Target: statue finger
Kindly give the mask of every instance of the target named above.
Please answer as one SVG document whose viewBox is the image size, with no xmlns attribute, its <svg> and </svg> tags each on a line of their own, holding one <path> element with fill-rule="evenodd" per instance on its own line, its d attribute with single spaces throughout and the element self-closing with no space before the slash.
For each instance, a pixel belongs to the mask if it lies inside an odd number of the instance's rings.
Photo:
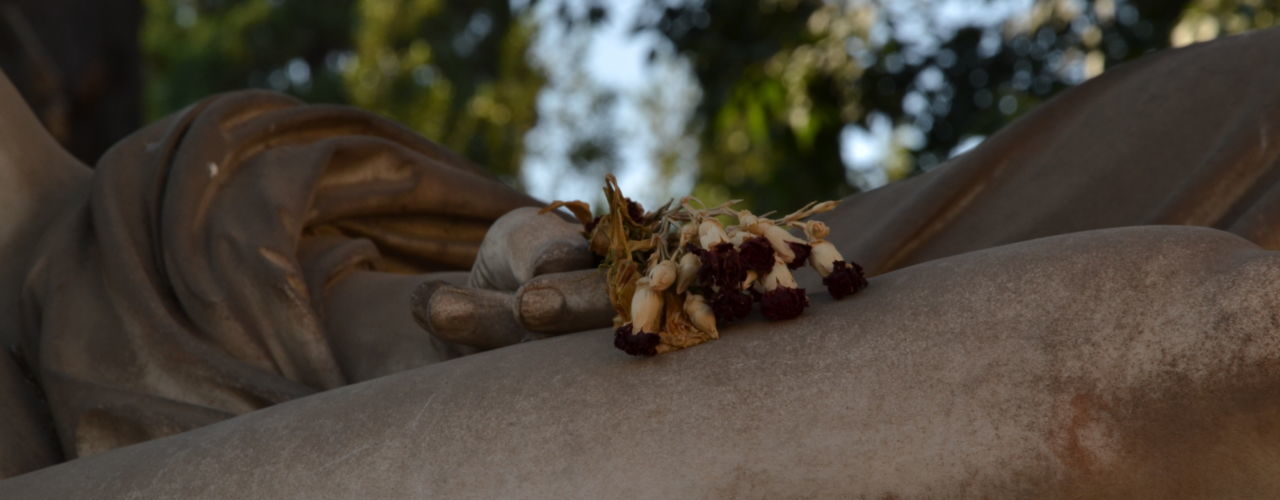
<svg viewBox="0 0 1280 500">
<path fill-rule="evenodd" d="M 444 341 L 485 349 L 491 349 L 546 337 L 542 334 L 531 332 L 523 328 L 513 315 L 515 299 L 511 293 L 492 290 L 459 287 L 440 281 L 428 281 L 418 286 L 411 295 L 411 309 L 416 322 L 428 332 Z"/>
<path fill-rule="evenodd" d="M 545 333 L 566 333 L 610 326 L 615 311 L 609 301 L 606 276 L 598 268 L 542 275 L 532 279 L 521 287 L 515 295 L 516 316 L 525 329 Z"/>
<path fill-rule="evenodd" d="M 527 207 L 514 210 L 501 217 L 490 227 L 480 247 L 469 284 L 476 288 L 514 291 L 535 276 L 593 267 L 595 259 L 581 233 L 581 225 L 566 220 L 555 213 L 541 213 L 537 207 Z"/>
</svg>

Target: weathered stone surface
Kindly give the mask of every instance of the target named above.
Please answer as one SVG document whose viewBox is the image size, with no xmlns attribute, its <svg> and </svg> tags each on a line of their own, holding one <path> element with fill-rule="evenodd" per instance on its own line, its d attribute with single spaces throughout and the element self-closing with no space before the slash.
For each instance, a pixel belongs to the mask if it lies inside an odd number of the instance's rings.
<svg viewBox="0 0 1280 500">
<path fill-rule="evenodd" d="M 77 189 L 89 176 L 90 171 L 58 146 L 23 102 L 15 88 L 0 73 L 0 479 L 53 464 L 63 459 L 57 438 L 48 421 L 48 410 L 44 401 L 36 396 L 37 390 L 19 369 L 9 351 L 22 342 L 24 335 L 23 314 L 20 307 L 23 280 L 35 257 L 32 242 L 40 236 L 57 212 L 56 207 L 83 196 L 83 189 Z"/>
<path fill-rule="evenodd" d="M 589 332 L 492 351 L 295 400 L 190 432 L 101 454 L 0 482 L 0 498 L 730 498 L 981 497 L 1061 498 L 1274 497 L 1280 493 L 1280 379 L 1274 376 L 1280 357 L 1280 256 L 1223 231 L 1185 227 L 1138 227 L 1068 234 L 937 260 L 880 275 L 864 293 L 837 303 L 815 294 L 813 308 L 796 321 L 749 324 L 727 331 L 721 341 L 642 361 L 613 351 L 606 331 Z"/>
<path fill-rule="evenodd" d="M 0 454 L 0 478 L 9 477 L 58 463 L 62 460 L 57 441 L 49 422 L 49 416 L 37 397 L 35 385 L 24 377 L 19 368 L 7 352 L 0 351 L 0 440 L 6 451 Z"/>
</svg>

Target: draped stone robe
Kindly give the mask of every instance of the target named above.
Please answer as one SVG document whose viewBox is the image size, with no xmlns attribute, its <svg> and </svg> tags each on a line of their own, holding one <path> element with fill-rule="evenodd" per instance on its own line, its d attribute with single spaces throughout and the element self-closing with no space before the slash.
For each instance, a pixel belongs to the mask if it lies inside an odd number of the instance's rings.
<svg viewBox="0 0 1280 500">
<path fill-rule="evenodd" d="M 828 219 L 837 229 L 831 234 L 840 249 L 874 275 L 942 257 L 1040 237 L 1108 227 L 1167 224 L 1205 226 L 1230 231 L 1271 250 L 1280 248 L 1280 85 L 1280 29 L 1270 29 L 1154 54 L 1115 68 L 1046 102 L 969 152 L 947 162 L 927 174 L 847 198 Z"/>
<path fill-rule="evenodd" d="M 488 225 L 504 212 L 536 201 L 505 186 L 458 157 L 401 126 L 372 114 L 344 107 L 307 105 L 275 93 L 249 91 L 211 97 L 127 137 L 103 156 L 81 202 L 69 207 L 40 243 L 41 255 L 26 279 L 24 296 L 25 354 L 35 368 L 65 452 L 72 458 L 187 430 L 240 414 L 347 383 L 324 334 L 322 289 L 355 268 L 414 273 L 469 269 Z"/>
</svg>

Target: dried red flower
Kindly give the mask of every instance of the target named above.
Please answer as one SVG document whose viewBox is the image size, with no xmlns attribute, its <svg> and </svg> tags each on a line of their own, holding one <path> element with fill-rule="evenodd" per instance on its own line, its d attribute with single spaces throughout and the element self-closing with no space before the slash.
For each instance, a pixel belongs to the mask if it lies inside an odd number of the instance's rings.
<svg viewBox="0 0 1280 500">
<path fill-rule="evenodd" d="M 737 320 L 744 318 L 750 314 L 752 306 L 751 296 L 737 289 L 721 289 L 711 297 L 710 305 L 715 315 L 718 325 L 727 325 Z"/>
<path fill-rule="evenodd" d="M 627 198 L 627 212 L 629 217 L 638 224 L 643 224 L 644 220 L 645 212 L 641 204 L 631 199 Z"/>
<path fill-rule="evenodd" d="M 637 333 L 633 333 L 633 324 L 627 323 L 615 330 L 614 346 L 630 355 L 647 357 L 657 355 L 656 348 L 660 342 L 660 337 L 655 333 L 641 332 Z"/>
<path fill-rule="evenodd" d="M 755 271 L 761 275 L 766 274 L 770 271 L 775 262 L 774 251 L 766 238 L 759 236 L 744 240 L 739 246 L 738 251 L 743 267 L 749 271 Z"/>
<path fill-rule="evenodd" d="M 715 286 L 725 289 L 737 289 L 746 277 L 746 271 L 741 262 L 741 258 L 737 250 L 729 243 L 715 244 L 710 250 L 705 250 L 692 244 L 686 245 L 686 250 L 698 256 L 702 262 L 698 272 L 698 282 L 705 286 Z"/>
<path fill-rule="evenodd" d="M 827 286 L 829 292 L 833 298 L 839 299 L 858 292 L 867 287 L 868 283 L 860 266 L 854 263 L 841 260 L 834 262 L 831 273 L 823 279 L 823 284 Z"/>
<path fill-rule="evenodd" d="M 794 270 L 804 265 L 807 261 L 811 253 L 812 248 L 808 244 L 793 242 L 788 242 L 788 245 L 795 255 L 795 257 L 788 265 L 789 269 Z"/>
<path fill-rule="evenodd" d="M 738 289 L 746 277 L 746 270 L 742 264 L 740 254 L 731 243 L 722 243 L 712 246 L 711 253 L 716 255 L 715 283 L 719 287 L 727 289 Z"/>
<path fill-rule="evenodd" d="M 685 245 L 685 250 L 699 257 L 700 263 L 696 280 L 698 284 L 705 286 L 709 286 L 713 283 L 716 266 L 715 256 L 711 255 L 708 251 L 692 243 Z"/>
<path fill-rule="evenodd" d="M 761 300 L 763 315 L 770 320 L 784 320 L 798 317 L 809 304 L 805 290 L 801 288 L 796 288 L 780 286 L 773 290 L 765 292 Z"/>
</svg>

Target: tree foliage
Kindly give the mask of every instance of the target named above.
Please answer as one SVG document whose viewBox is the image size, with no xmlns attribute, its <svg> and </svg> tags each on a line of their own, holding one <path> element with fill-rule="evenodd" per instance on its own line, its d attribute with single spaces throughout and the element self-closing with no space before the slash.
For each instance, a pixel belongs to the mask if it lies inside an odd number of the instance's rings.
<svg viewBox="0 0 1280 500">
<path fill-rule="evenodd" d="M 661 172 L 669 172 L 678 135 L 697 138 L 697 194 L 708 201 L 744 196 L 759 210 L 784 209 L 814 199 L 840 197 L 876 184 L 875 175 L 896 179 L 926 171 L 1052 96 L 1108 68 L 1155 50 L 1274 24 L 1280 2 L 1273 0 L 1033 0 L 1030 9 L 1001 21 L 949 23 L 944 16 L 928 16 L 935 2 L 920 0 L 652 0 L 645 2 L 632 33 L 657 39 L 651 58 L 655 68 L 687 67 L 701 97 L 680 130 L 653 132 L 663 140 L 653 158 Z M 618 14 L 615 4 L 594 0 L 474 0 L 351 0 L 324 2 L 293 0 L 146 0 L 147 15 L 142 40 L 148 71 L 149 116 L 169 112 L 211 92 L 247 87 L 276 88 L 310 100 L 353 104 L 392 116 L 515 182 L 524 160 L 559 161 L 595 175 L 617 168 L 625 128 L 608 112 L 617 96 L 581 77 L 581 52 L 590 44 L 592 28 Z M 887 153 L 874 168 L 850 169 L 849 134 L 889 130 Z M 570 64 L 559 69 L 530 56 L 540 33 L 559 29 L 558 49 Z M 564 114 L 538 99 L 550 89 L 584 97 L 589 113 Z M 527 135 L 536 126 L 557 125 L 561 133 Z M 973 0 L 968 4 L 993 10 L 1006 1 Z M 672 114 L 672 108 L 654 104 L 649 113 Z M 540 4 L 556 15 L 533 16 Z M 651 116 L 650 128 L 671 127 Z"/>
<path fill-rule="evenodd" d="M 1176 2 L 1125 5 L 1127 18 L 1123 21 L 1099 2 L 1088 2 L 1074 10 L 1063 6 L 1082 2 L 1039 2 L 1026 18 L 994 27 L 961 27 L 947 34 L 944 27 L 930 25 L 926 38 L 894 27 L 900 20 L 883 3 L 764 0 L 709 0 L 700 4 L 662 5 L 640 29 L 656 29 L 671 40 L 679 56 L 692 58 L 704 96 L 690 129 L 701 133 L 701 184 L 728 186 L 730 191 L 771 209 L 795 206 L 813 198 L 836 198 L 853 192 L 859 179 L 849 174 L 841 155 L 841 133 L 849 123 L 872 128 L 872 120 L 887 119 L 900 132 L 885 166 L 891 179 L 922 172 L 943 160 L 967 137 L 985 136 L 1049 96 L 1082 79 L 1074 69 L 1087 62 L 1099 66 L 1124 61 L 1161 46 L 1180 9 Z M 917 2 L 913 10 L 927 11 L 926 2 Z"/>
<path fill-rule="evenodd" d="M 523 153 L 523 137 L 535 123 L 534 103 L 544 78 L 528 64 L 526 56 L 532 34 L 530 21 L 517 17 L 507 0 L 490 0 L 469 2 L 361 0 L 356 18 L 354 65 L 344 75 L 349 97 L 355 105 L 380 112 L 403 122 L 509 179 L 517 173 Z"/>
<path fill-rule="evenodd" d="M 523 156 L 523 137 L 536 121 L 533 104 L 542 85 L 541 75 L 529 66 L 525 57 L 533 28 L 529 20 L 516 14 L 507 0 L 448 2 L 441 0 L 340 0 L 320 2 L 301 0 L 146 0 L 147 11 L 142 44 L 147 63 L 149 116 L 153 118 L 171 112 L 209 94 L 248 87 L 273 89 L 294 94 L 308 101 L 350 104 L 391 116 L 506 178 L 514 178 Z"/>
<path fill-rule="evenodd" d="M 354 2 L 347 0 L 326 1 L 320 9 L 315 2 L 293 0 L 144 0 L 145 14 L 140 42 L 145 62 L 147 118 L 154 119 L 175 111 L 211 94 L 246 88 L 268 88 L 288 92 L 311 102 L 347 103 L 345 84 L 335 63 L 338 55 L 352 49 L 351 22 L 354 12 Z"/>
<path fill-rule="evenodd" d="M 83 2 L 75 0 L 0 1 L 0 70 L 17 89 L 46 128 L 68 151 L 87 164 L 92 164 L 112 143 L 138 127 L 141 119 L 141 64 L 137 40 L 142 9 L 139 0 L 119 0 L 111 2 Z"/>
</svg>

